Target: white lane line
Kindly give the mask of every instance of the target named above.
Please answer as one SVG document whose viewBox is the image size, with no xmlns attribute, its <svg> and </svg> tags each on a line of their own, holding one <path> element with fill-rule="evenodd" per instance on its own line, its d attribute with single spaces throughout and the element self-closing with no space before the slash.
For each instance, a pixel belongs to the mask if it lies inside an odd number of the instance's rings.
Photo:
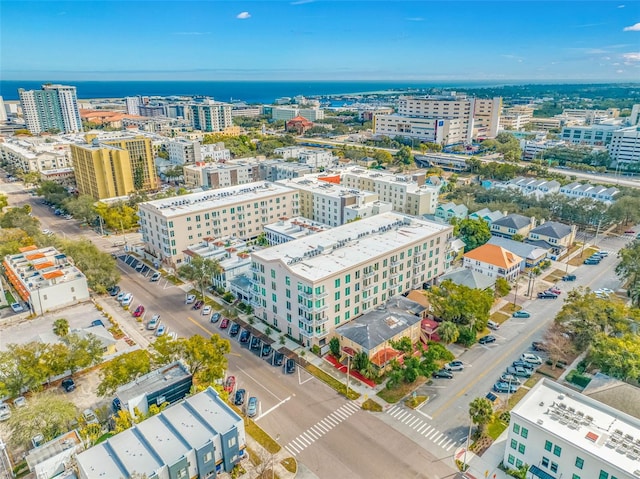
<svg viewBox="0 0 640 479">
<path fill-rule="evenodd" d="M 414 416 L 410 414 L 410 415 L 406 417 L 406 418 L 401 421 L 403 424 L 407 424 L 410 421 L 416 417 Z"/>
<path fill-rule="evenodd" d="M 257 384 L 257 385 L 261 387 L 270 394 L 278 400 L 278 402 L 282 402 L 283 400 L 263 385 L 263 381 L 260 381 L 253 377 L 243 369 L 242 368 L 238 368 L 242 373 L 248 377 Z"/>
<path fill-rule="evenodd" d="M 444 435 L 440 441 L 438 441 L 437 445 L 440 446 L 447 440 L 447 437 L 445 436 Z"/>
<path fill-rule="evenodd" d="M 409 427 L 415 426 L 413 425 L 419 422 L 421 422 L 423 421 L 419 418 L 416 418 L 414 421 L 409 424 L 408 423 Z"/>
<path fill-rule="evenodd" d="M 331 418 L 336 424 L 340 424 L 343 420 L 344 419 L 334 413 L 332 413 L 326 418 Z"/>
<path fill-rule="evenodd" d="M 323 436 L 324 436 L 325 432 L 318 428 L 317 429 L 317 425 L 316 425 L 309 427 L 308 431 L 311 432 L 319 438 Z"/>
<path fill-rule="evenodd" d="M 311 434 L 307 431 L 304 432 L 300 435 L 303 436 L 311 441 L 311 443 L 315 442 L 316 438 Z"/>
<path fill-rule="evenodd" d="M 309 446 L 312 443 L 301 434 L 294 440 L 301 444 L 303 444 L 305 448 Z"/>
<path fill-rule="evenodd" d="M 433 426 L 429 425 L 425 431 L 424 431 L 423 435 L 426 437 L 429 432 L 433 429 Z"/>
<path fill-rule="evenodd" d="M 293 439 L 290 444 L 300 451 L 303 451 L 307 446 L 300 441 L 296 439 Z"/>
<path fill-rule="evenodd" d="M 256 422 L 286 402 L 292 398 L 292 396 L 289 396 L 272 407 L 268 410 L 262 413 L 259 417 L 255 418 Z"/>
<path fill-rule="evenodd" d="M 400 420 L 405 416 L 410 413 L 407 412 L 409 411 L 403 411 L 402 413 L 395 417 L 395 419 Z"/>
<path fill-rule="evenodd" d="M 388 410 L 387 413 L 391 415 L 398 412 L 398 411 L 403 410 L 397 406 L 394 406 Z"/>
<path fill-rule="evenodd" d="M 328 429 L 324 426 L 319 423 L 318 423 L 313 426 L 316 428 L 324 434 L 326 434 L 328 431 Z"/>
<path fill-rule="evenodd" d="M 446 451 L 448 451 L 455 446 L 455 443 L 451 443 L 446 449 Z"/>
<path fill-rule="evenodd" d="M 318 439 L 320 437 L 315 433 L 311 432 L 311 430 L 309 429 L 303 434 L 305 434 L 313 439 L 314 441 Z"/>
<path fill-rule="evenodd" d="M 416 409 L 415 411 L 421 414 L 426 417 L 430 420 L 433 420 L 433 418 L 427 414 L 423 412 L 419 409 Z M 427 404 L 425 403 L 427 402 L 423 403 L 423 404 Z"/>
<path fill-rule="evenodd" d="M 422 430 L 426 428 L 427 426 L 428 428 L 428 424 L 424 423 L 417 432 L 420 434 L 422 433 Z"/>
<path fill-rule="evenodd" d="M 432 442 L 435 442 L 440 439 L 443 435 L 443 433 L 440 433 L 440 434 L 432 439 Z"/>
<path fill-rule="evenodd" d="M 412 424 L 412 429 L 414 429 L 414 430 L 419 427 L 423 425 L 424 424 L 423 421 L 420 420 L 419 422 Z"/>
<path fill-rule="evenodd" d="M 427 436 L 428 437 L 426 438 L 431 440 L 432 436 L 433 437 L 437 434 L 438 434 L 439 431 L 435 429 Z"/>
<path fill-rule="evenodd" d="M 335 427 L 340 423 L 334 420 L 336 419 L 331 418 L 328 416 L 323 419 L 333 427 Z"/>
<path fill-rule="evenodd" d="M 347 407 L 349 409 L 351 409 L 354 413 L 360 410 L 360 407 L 353 403 L 348 403 L 344 406 Z"/>
<path fill-rule="evenodd" d="M 331 425 L 328 421 L 325 421 L 325 419 L 322 419 L 319 423 L 320 424 L 324 427 L 328 429 L 329 430 L 330 430 L 335 426 Z"/>
<path fill-rule="evenodd" d="M 350 416 L 344 412 L 339 410 L 336 410 L 332 413 L 342 418 L 342 420 L 345 420 Z"/>
<path fill-rule="evenodd" d="M 446 449 L 446 448 L 452 444 L 450 439 L 446 439 L 448 440 L 442 444 L 441 447 Z"/>
<path fill-rule="evenodd" d="M 286 450 L 294 456 L 298 455 L 297 454 L 297 452 L 294 452 L 292 449 L 294 448 L 290 445 L 286 445 L 288 446 L 284 446 Z"/>
</svg>

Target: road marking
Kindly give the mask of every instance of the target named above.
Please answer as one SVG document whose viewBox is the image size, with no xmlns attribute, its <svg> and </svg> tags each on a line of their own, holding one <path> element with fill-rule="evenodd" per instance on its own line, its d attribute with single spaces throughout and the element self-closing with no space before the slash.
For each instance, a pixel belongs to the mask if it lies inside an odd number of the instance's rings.
<svg viewBox="0 0 640 479">
<path fill-rule="evenodd" d="M 433 429 L 433 431 L 427 436 L 425 436 L 429 439 L 430 439 L 436 435 L 439 431 L 435 429 Z"/>
<path fill-rule="evenodd" d="M 291 449 L 293 449 L 293 446 L 290 444 L 286 446 L 284 446 L 286 450 L 294 456 L 297 455 L 297 452 L 295 452 Z"/>
<path fill-rule="evenodd" d="M 398 420 L 400 420 L 408 414 L 410 413 L 407 411 L 402 411 L 401 414 L 400 414 L 396 417 L 394 417 Z"/>
<path fill-rule="evenodd" d="M 443 433 L 440 433 L 438 436 L 433 439 L 433 442 L 435 442 L 443 436 Z"/>
<path fill-rule="evenodd" d="M 256 422 L 286 402 L 292 398 L 292 396 L 288 396 L 288 397 L 281 401 L 277 404 L 272 407 L 268 410 L 263 413 L 258 417 L 255 420 Z"/>
<path fill-rule="evenodd" d="M 416 409 L 415 411 L 421 414 L 430 420 L 433 420 L 433 418 L 429 415 L 423 412 L 419 409 Z"/>
<path fill-rule="evenodd" d="M 326 434 L 327 431 L 318 424 L 315 424 L 309 428 L 309 430 L 314 432 L 314 433 L 319 435 L 321 436 L 325 434 Z"/>
<path fill-rule="evenodd" d="M 317 423 L 328 430 L 327 431 L 327 432 L 333 428 L 334 427 L 323 419 Z"/>
<path fill-rule="evenodd" d="M 417 422 L 422 421 L 418 418 L 416 418 L 413 422 L 409 424 L 410 427 L 417 423 Z"/>
<path fill-rule="evenodd" d="M 242 368 L 238 368 L 238 370 L 255 382 L 255 383 L 266 391 L 274 397 L 279 401 L 279 402 L 284 401 L 276 395 L 270 390 L 264 386 L 263 387 L 262 383 L 255 378 L 253 377 L 243 369 Z"/>
<path fill-rule="evenodd" d="M 455 443 L 451 443 L 446 449 L 446 451 L 449 451 L 453 446 L 454 448 Z"/>
<path fill-rule="evenodd" d="M 328 416 L 323 419 L 324 420 L 326 421 L 334 427 L 338 425 L 341 422 L 334 420 L 336 419 L 331 418 Z"/>
<path fill-rule="evenodd" d="M 446 441 L 448 441 L 448 438 L 445 436 L 443 436 L 441 440 L 436 444 L 439 446 L 440 446 Z"/>
<path fill-rule="evenodd" d="M 339 410 L 335 410 L 333 413 L 333 414 L 338 416 L 344 420 L 348 418 L 350 416 L 344 412 Z"/>
<path fill-rule="evenodd" d="M 423 429 L 424 429 L 429 426 L 427 425 L 429 424 L 424 423 L 420 429 L 418 429 L 417 433 L 421 434 Z"/>
<path fill-rule="evenodd" d="M 416 416 L 414 416 L 410 414 L 406 418 L 401 421 L 404 424 L 406 424 L 414 418 Z"/>
<path fill-rule="evenodd" d="M 305 447 L 308 447 L 312 442 L 301 434 L 295 439 L 298 441 L 298 442 L 305 445 Z"/>
<path fill-rule="evenodd" d="M 313 439 L 313 441 L 317 440 L 320 436 L 316 433 L 312 432 L 311 428 L 308 429 L 308 430 L 303 433 L 304 434 Z"/>
<path fill-rule="evenodd" d="M 311 443 L 315 442 L 317 438 L 312 434 L 310 434 L 308 430 L 304 432 L 299 436 L 305 437 L 304 438 L 309 440 Z"/>
<path fill-rule="evenodd" d="M 413 425 L 412 429 L 414 429 L 414 430 L 418 427 L 423 425 L 424 423 L 421 419 L 419 422 L 414 425 Z"/>
</svg>

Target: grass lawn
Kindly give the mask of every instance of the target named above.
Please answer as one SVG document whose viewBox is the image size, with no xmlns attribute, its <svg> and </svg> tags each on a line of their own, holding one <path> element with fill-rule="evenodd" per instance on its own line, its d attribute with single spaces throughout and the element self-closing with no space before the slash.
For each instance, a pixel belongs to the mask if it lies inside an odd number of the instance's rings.
<svg viewBox="0 0 640 479">
<path fill-rule="evenodd" d="M 95 444 L 98 444 L 105 441 L 114 435 L 115 435 L 115 432 L 107 432 L 98 438 Z"/>
<path fill-rule="evenodd" d="M 365 410 L 375 412 L 382 412 L 383 409 L 381 405 L 375 401 L 371 399 L 367 399 L 362 405 L 362 409 Z"/>
<path fill-rule="evenodd" d="M 518 311 L 522 309 L 522 306 L 516 304 L 515 306 L 511 301 L 504 306 L 500 309 L 500 311 L 506 313 L 510 316 L 514 312 Z"/>
<path fill-rule="evenodd" d="M 500 311 L 497 311 L 490 316 L 490 320 L 491 320 L 499 324 L 501 324 L 507 320 L 510 316 L 510 314 L 507 314 Z"/>
<path fill-rule="evenodd" d="M 297 471 L 297 464 L 296 460 L 292 457 L 288 457 L 281 461 L 280 464 L 289 472 L 295 474 Z"/>
<path fill-rule="evenodd" d="M 335 390 L 340 393 L 344 395 L 349 399 L 355 400 L 359 398 L 360 394 L 350 388 L 347 395 L 346 385 L 341 382 L 317 367 L 311 364 L 307 364 L 305 369 L 319 379 L 327 384 Z"/>
<path fill-rule="evenodd" d="M 590 256 L 600 250 L 597 248 L 589 247 L 584 249 L 584 251 L 582 255 L 579 254 L 573 257 L 569 262 L 570 265 L 577 266 L 582 265 L 585 259 L 589 258 Z"/>
<path fill-rule="evenodd" d="M 12 304 L 16 302 L 15 299 L 10 291 L 6 290 L 8 291 L 5 291 L 5 296 L 9 304 Z"/>
<path fill-rule="evenodd" d="M 266 449 L 269 453 L 274 454 L 281 450 L 281 446 L 254 422 L 250 419 L 246 418 L 245 421 L 245 431 Z"/>
<path fill-rule="evenodd" d="M 402 381 L 395 387 L 390 389 L 386 388 L 386 387 L 377 394 L 380 398 L 384 400 L 388 403 L 396 403 L 402 399 L 410 393 L 415 389 L 426 382 L 427 378 L 421 376 L 414 382 L 409 384 Z"/>
<path fill-rule="evenodd" d="M 565 274 L 566 273 L 562 270 L 558 269 L 554 269 L 553 271 L 543 278 L 543 280 L 550 282 L 556 282 L 560 280 Z"/>
<path fill-rule="evenodd" d="M 508 424 L 496 418 L 494 421 L 488 424 L 486 432 L 488 436 L 490 436 L 495 441 L 500 435 L 508 426 Z"/>
<path fill-rule="evenodd" d="M 415 409 L 423 403 L 428 399 L 428 396 L 417 396 L 414 398 L 412 397 L 405 400 L 405 405 L 410 408 Z"/>
</svg>

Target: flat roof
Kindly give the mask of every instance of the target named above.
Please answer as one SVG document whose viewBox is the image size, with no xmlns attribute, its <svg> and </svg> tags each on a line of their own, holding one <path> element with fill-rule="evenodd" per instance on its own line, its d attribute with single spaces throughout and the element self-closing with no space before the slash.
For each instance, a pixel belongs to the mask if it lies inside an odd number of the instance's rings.
<svg viewBox="0 0 640 479">
<path fill-rule="evenodd" d="M 169 384 L 177 382 L 182 379 L 189 377 L 190 373 L 178 361 L 150 372 L 143 376 L 118 388 L 115 395 L 124 403 L 128 402 L 130 399 L 162 389 Z"/>
<path fill-rule="evenodd" d="M 297 275 L 312 281 L 318 281 L 373 258 L 384 255 L 389 252 L 453 229 L 451 225 L 441 224 L 393 212 L 387 212 L 334 228 L 330 230 L 301 238 L 257 252 L 252 253 L 252 257 L 265 261 L 282 261 Z M 447 244 L 442 243 L 441 247 L 443 251 Z"/>
<path fill-rule="evenodd" d="M 215 425 L 216 430 L 223 434 L 227 432 L 233 428 L 242 420 L 240 416 L 233 411 L 217 394 L 213 393 L 213 389 L 207 389 L 201 393 L 193 396 L 188 399 L 188 405 L 194 409 L 208 424 Z"/>
<path fill-rule="evenodd" d="M 171 198 L 156 200 L 140 203 L 140 208 L 168 217 L 180 216 L 205 210 L 211 210 L 221 207 L 258 200 L 278 194 L 291 193 L 297 190 L 271 182 L 260 181 L 231 187 L 199 192 Z"/>
<path fill-rule="evenodd" d="M 115 478 L 128 477 L 130 473 L 135 471 L 142 472 L 137 469 L 130 471 L 126 470 L 119 461 L 116 460 L 108 442 L 104 442 L 94 446 L 77 455 L 77 461 L 80 469 L 86 473 L 87 477 L 92 478 Z"/>
<path fill-rule="evenodd" d="M 167 423 L 166 418 L 162 415 L 156 415 L 138 424 L 137 428 L 147 440 L 152 439 L 150 445 L 153 449 L 160 457 L 165 464 L 173 464 L 183 457 L 190 447 L 185 441 L 174 433 L 171 427 L 167 427 Z"/>
<path fill-rule="evenodd" d="M 512 417 L 519 416 L 535 424 L 549 435 L 558 437 L 599 458 L 604 462 L 625 471 L 632 471 L 640 469 L 640 420 L 566 387 L 545 378 L 532 388 L 511 412 Z M 624 444 L 631 444 L 628 450 Z M 637 456 L 633 451 L 638 451 Z"/>
<path fill-rule="evenodd" d="M 121 463 L 129 474 L 135 471 L 142 474 L 151 475 L 164 465 L 160 461 L 149 449 L 147 441 L 143 441 L 140 435 L 138 427 L 134 427 L 121 432 L 108 441 L 109 446 L 114 452 Z M 117 477 L 115 476 L 105 476 L 108 477 Z"/>
</svg>

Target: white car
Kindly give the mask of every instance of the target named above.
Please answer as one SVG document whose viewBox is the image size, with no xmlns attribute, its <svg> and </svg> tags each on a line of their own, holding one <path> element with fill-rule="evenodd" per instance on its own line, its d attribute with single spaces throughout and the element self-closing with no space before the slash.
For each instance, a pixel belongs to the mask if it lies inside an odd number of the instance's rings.
<svg viewBox="0 0 640 479">
<path fill-rule="evenodd" d="M 534 354 L 530 353 L 523 353 L 521 356 L 521 360 L 531 364 L 538 364 L 536 365 L 542 364 L 542 359 L 538 356 Z"/>
<path fill-rule="evenodd" d="M 211 314 L 212 308 L 211 306 L 207 305 L 202 309 L 201 314 L 206 316 L 210 314 Z"/>
<path fill-rule="evenodd" d="M 24 311 L 24 307 L 20 304 L 18 303 L 12 303 L 11 305 L 11 309 L 16 313 L 18 313 Z"/>
<path fill-rule="evenodd" d="M 147 325 L 147 329 L 149 330 L 153 330 L 157 328 L 159 324 L 160 320 L 160 316 L 161 315 L 157 314 L 153 316 Z"/>
<path fill-rule="evenodd" d="M 27 404 L 26 398 L 22 397 L 24 396 L 20 396 L 16 398 L 15 398 L 13 402 L 14 407 L 18 408 L 25 407 Z"/>
<path fill-rule="evenodd" d="M 133 300 L 133 294 L 129 293 L 123 297 L 122 302 L 122 306 L 130 306 Z"/>
<path fill-rule="evenodd" d="M 186 296 L 185 304 L 190 304 L 195 302 L 196 298 L 196 296 L 192 294 L 190 294 Z"/>
<path fill-rule="evenodd" d="M 83 413 L 83 418 L 87 424 L 99 424 L 99 421 L 97 417 L 92 409 L 86 409 Z"/>
<path fill-rule="evenodd" d="M 156 331 L 155 336 L 159 337 L 165 334 L 167 330 L 166 326 L 164 324 L 160 324 Z"/>
<path fill-rule="evenodd" d="M 48 235 L 48 236 L 53 234 L 53 232 L 47 229 L 43 229 L 42 232 L 43 234 Z"/>
<path fill-rule="evenodd" d="M 11 411 L 9 407 L 6 403 L 0 403 L 0 421 L 4 421 L 9 419 L 11 416 Z"/>
</svg>

